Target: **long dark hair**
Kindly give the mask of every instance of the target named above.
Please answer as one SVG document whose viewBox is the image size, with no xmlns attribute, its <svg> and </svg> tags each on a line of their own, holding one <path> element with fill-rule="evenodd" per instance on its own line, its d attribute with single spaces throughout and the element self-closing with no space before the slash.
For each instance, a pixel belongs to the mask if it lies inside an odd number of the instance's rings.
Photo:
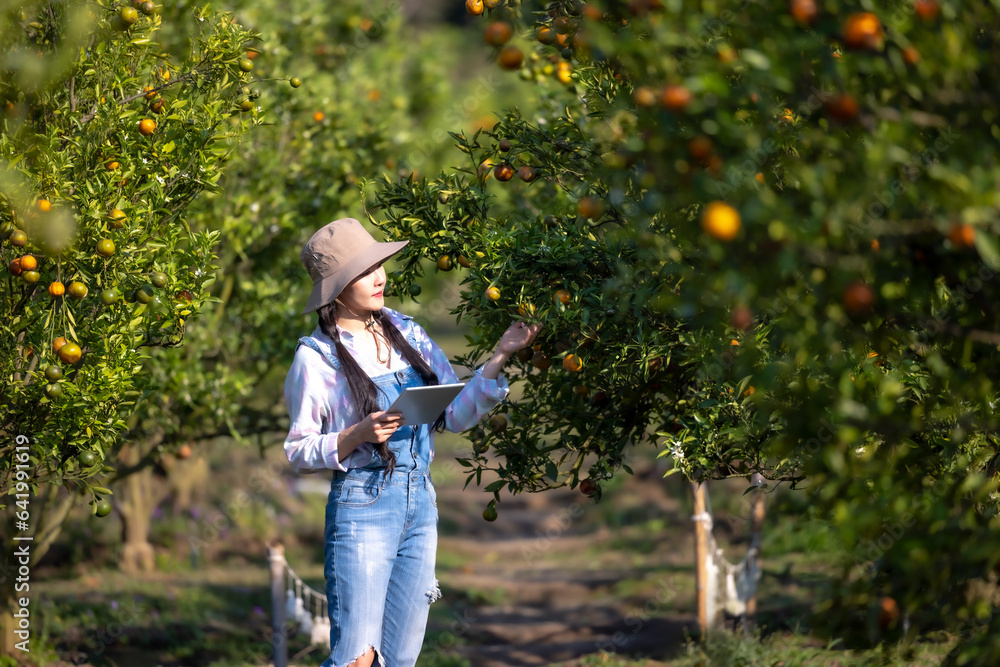
<svg viewBox="0 0 1000 667">
<path fill-rule="evenodd" d="M 379 389 L 341 342 L 339 332 L 336 326 L 336 301 L 327 304 L 318 310 L 320 328 L 334 342 L 337 355 L 347 379 L 355 408 L 360 418 L 381 410 L 378 400 Z M 390 343 L 422 378 L 425 385 L 437 385 L 441 382 L 426 360 L 409 343 L 399 330 L 381 310 L 373 313 L 374 319 L 378 322 Z M 373 443 L 377 453 L 387 464 L 387 475 L 391 476 L 396 464 L 395 454 L 389 449 L 387 442 Z M 445 415 L 443 411 L 431 428 L 437 431 L 444 431 Z"/>
</svg>

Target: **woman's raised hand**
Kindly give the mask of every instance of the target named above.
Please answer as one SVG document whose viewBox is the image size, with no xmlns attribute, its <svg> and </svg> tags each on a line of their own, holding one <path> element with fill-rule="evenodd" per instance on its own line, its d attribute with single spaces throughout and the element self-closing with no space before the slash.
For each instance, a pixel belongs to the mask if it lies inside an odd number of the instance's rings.
<svg viewBox="0 0 1000 667">
<path fill-rule="evenodd" d="M 502 336 L 498 344 L 498 351 L 508 356 L 530 345 L 542 328 L 542 324 L 529 324 L 519 321 L 511 324 Z"/>
</svg>

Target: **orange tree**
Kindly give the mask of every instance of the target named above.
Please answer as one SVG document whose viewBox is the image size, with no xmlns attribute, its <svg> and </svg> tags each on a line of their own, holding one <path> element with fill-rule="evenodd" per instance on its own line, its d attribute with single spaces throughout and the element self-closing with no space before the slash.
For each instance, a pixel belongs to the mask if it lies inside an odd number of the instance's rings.
<svg viewBox="0 0 1000 667">
<path fill-rule="evenodd" d="M 769 483 L 807 484 L 814 511 L 846 545 L 841 577 L 816 608 L 852 641 L 879 641 L 943 626 L 963 636 L 951 658 L 993 665 L 1000 654 L 989 586 L 1000 563 L 996 519 L 998 320 L 997 297 L 1000 168 L 996 164 L 998 23 L 997 3 L 901 2 L 877 13 L 861 2 L 709 3 L 638 0 L 627 3 L 467 4 L 497 55 L 497 65 L 536 82 L 546 113 L 530 119 L 509 108 L 489 133 L 453 135 L 465 165 L 435 177 L 381 182 L 370 214 L 391 237 L 411 240 L 393 283 L 402 295 L 417 289 L 421 258 L 439 259 L 439 270 L 463 270 L 464 299 L 456 314 L 476 327 L 468 362 L 489 349 L 510 317 L 540 320 L 546 326 L 534 349 L 512 366 L 523 396 L 500 407 L 489 428 L 473 431 L 473 455 L 461 460 L 476 481 L 486 469 L 500 475 L 486 490 L 534 491 L 568 484 L 599 495 L 600 482 L 627 468 L 628 447 L 646 443 L 673 457 L 675 470 L 699 480 L 760 472 Z M 497 495 L 484 513 L 494 518 Z"/>
<path fill-rule="evenodd" d="M 245 56 L 245 44 L 255 36 L 224 14 L 202 8 L 177 18 L 192 37 L 184 57 L 175 58 L 164 52 L 156 36 L 172 29 L 152 3 L 5 2 L 0 8 L 3 63 L 0 98 L 4 113 L 0 138 L 0 223 L 3 227 L 2 329 L 0 359 L 5 380 L 0 391 L 0 429 L 4 455 L 0 470 L 1 493 L 59 483 L 91 497 L 93 512 L 103 516 L 109 511 L 106 488 L 89 483 L 108 470 L 105 460 L 127 428 L 127 421 L 159 386 L 140 370 L 154 348 L 180 346 L 184 339 L 186 320 L 196 315 L 214 277 L 216 230 L 191 228 L 185 214 L 199 193 L 217 189 L 223 167 L 254 120 L 239 108 L 246 96 L 241 89 L 253 65 Z M 27 437 L 26 468 L 15 469 L 14 447 Z"/>
</svg>

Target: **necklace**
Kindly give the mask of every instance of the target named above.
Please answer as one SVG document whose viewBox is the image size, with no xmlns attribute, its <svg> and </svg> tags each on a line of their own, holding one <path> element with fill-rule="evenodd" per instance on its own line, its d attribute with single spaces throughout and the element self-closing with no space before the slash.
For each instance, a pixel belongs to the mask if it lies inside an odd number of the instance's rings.
<svg viewBox="0 0 1000 667">
<path fill-rule="evenodd" d="M 376 358 L 380 364 L 385 364 L 390 360 L 391 345 L 388 339 L 376 322 L 374 316 L 371 316 L 365 324 L 365 329 L 371 333 L 374 339 L 376 346 Z M 383 358 L 383 344 L 385 347 L 384 354 L 385 358 Z"/>
</svg>

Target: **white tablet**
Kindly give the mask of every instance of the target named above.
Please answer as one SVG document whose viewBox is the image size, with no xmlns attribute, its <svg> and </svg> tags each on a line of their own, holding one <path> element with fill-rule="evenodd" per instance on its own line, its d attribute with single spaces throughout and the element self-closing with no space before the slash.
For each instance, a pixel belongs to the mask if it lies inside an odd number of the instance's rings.
<svg viewBox="0 0 1000 667">
<path fill-rule="evenodd" d="M 389 408 L 387 412 L 395 412 L 402 413 L 408 425 L 415 425 L 433 423 L 461 391 L 465 383 L 415 387 L 411 387 L 404 390 Z"/>
</svg>

